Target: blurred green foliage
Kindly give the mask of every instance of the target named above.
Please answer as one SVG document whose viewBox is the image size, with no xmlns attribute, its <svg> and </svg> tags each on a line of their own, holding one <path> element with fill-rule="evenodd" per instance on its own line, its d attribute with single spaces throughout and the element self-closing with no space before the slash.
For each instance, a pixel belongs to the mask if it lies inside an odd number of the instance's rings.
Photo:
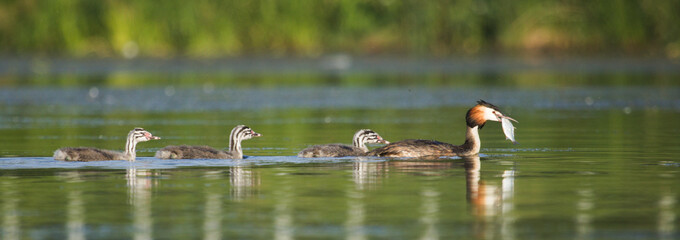
<svg viewBox="0 0 680 240">
<path fill-rule="evenodd" d="M 313 56 L 338 52 L 357 54 L 407 54 L 422 55 L 475 54 L 493 52 L 516 53 L 608 53 L 659 54 L 674 58 L 680 57 L 680 1 L 645 0 L 641 1 L 611 0 L 594 1 L 580 0 L 529 0 L 501 1 L 481 0 L 437 1 L 393 0 L 371 1 L 347 0 L 304 1 L 292 0 L 216 1 L 143 0 L 129 1 L 56 0 L 52 1 L 20 0 L 0 0 L 0 54 L 11 55 L 31 54 L 68 56 L 127 57 L 145 56 L 150 57 L 212 57 L 250 55 L 280 55 Z"/>
</svg>

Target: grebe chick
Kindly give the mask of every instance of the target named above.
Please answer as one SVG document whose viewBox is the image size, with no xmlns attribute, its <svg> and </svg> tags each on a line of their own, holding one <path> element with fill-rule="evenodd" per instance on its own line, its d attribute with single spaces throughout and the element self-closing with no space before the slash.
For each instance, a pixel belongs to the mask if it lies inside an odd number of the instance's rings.
<svg viewBox="0 0 680 240">
<path fill-rule="evenodd" d="M 124 152 L 120 152 L 94 148 L 86 147 L 81 147 L 73 148 L 69 147 L 61 148 L 55 151 L 53 156 L 55 160 L 72 161 L 89 161 L 112 160 L 123 160 L 134 161 L 136 158 L 136 147 L 137 143 L 152 140 L 160 139 L 160 137 L 154 136 L 150 133 L 142 128 L 135 128 L 128 134 Z"/>
<path fill-rule="evenodd" d="M 253 138 L 262 136 L 262 135 L 253 131 L 250 127 L 243 125 L 238 125 L 231 130 L 229 141 L 229 150 L 227 151 L 218 150 L 208 146 L 190 146 L 186 145 L 174 146 L 168 146 L 157 151 L 154 157 L 161 159 L 242 159 L 243 155 L 241 145 L 241 141 Z"/>
<path fill-rule="evenodd" d="M 421 157 L 458 156 L 471 156 L 479 153 L 481 143 L 478 131 L 482 128 L 487 121 L 500 121 L 503 119 L 508 119 L 516 122 L 517 121 L 501 113 L 499 109 L 495 106 L 480 99 L 477 105 L 468 110 L 466 117 L 467 128 L 466 139 L 462 145 L 455 145 L 432 140 L 416 140 L 412 139 L 396 142 L 371 151 L 366 155 L 370 156 L 391 157 Z"/>
<path fill-rule="evenodd" d="M 354 134 L 353 141 L 353 146 L 342 144 L 334 144 L 318 145 L 306 148 L 299 152 L 298 157 L 304 158 L 323 157 L 333 157 L 356 156 L 361 156 L 367 153 L 369 149 L 364 145 L 367 143 L 380 143 L 389 144 L 389 142 L 385 140 L 377 133 L 369 129 L 361 129 Z"/>
</svg>

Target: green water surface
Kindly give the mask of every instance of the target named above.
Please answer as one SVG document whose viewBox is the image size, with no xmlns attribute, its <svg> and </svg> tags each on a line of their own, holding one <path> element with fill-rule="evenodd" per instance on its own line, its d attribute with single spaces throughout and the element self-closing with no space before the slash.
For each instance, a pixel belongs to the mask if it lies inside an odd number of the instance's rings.
<svg viewBox="0 0 680 240">
<path fill-rule="evenodd" d="M 0 92 L 0 239 L 445 239 L 679 239 L 680 157 L 680 89 L 673 81 L 677 75 L 637 74 L 612 75 L 587 74 L 571 84 L 559 73 L 547 73 L 551 80 L 544 84 L 535 84 L 537 76 L 501 72 L 494 83 L 464 76 L 447 76 L 421 83 L 418 76 L 307 77 L 303 82 L 280 85 L 270 76 L 260 78 L 261 84 L 229 84 L 236 79 L 221 81 L 185 75 L 164 85 L 164 80 L 142 76 L 140 87 L 120 86 L 81 77 L 66 85 L 45 83 L 45 79 L 22 84 L 21 80 L 6 82 Z M 311 144 L 350 143 L 353 133 L 360 128 L 371 128 L 391 142 L 409 138 L 433 139 L 458 144 L 464 141 L 466 111 L 479 99 L 486 99 L 520 122 L 515 124 L 517 144 L 506 141 L 499 123 L 489 122 L 480 132 L 483 146 L 479 157 L 433 160 L 362 158 L 320 159 L 298 159 L 295 153 Z M 171 162 L 151 158 L 155 151 L 167 145 L 189 144 L 227 147 L 229 129 L 238 124 L 246 124 L 264 136 L 244 142 L 245 160 L 203 160 Z M 51 160 L 52 151 L 64 146 L 88 146 L 122 150 L 126 132 L 139 125 L 163 139 L 139 144 L 137 162 L 64 163 Z"/>
</svg>

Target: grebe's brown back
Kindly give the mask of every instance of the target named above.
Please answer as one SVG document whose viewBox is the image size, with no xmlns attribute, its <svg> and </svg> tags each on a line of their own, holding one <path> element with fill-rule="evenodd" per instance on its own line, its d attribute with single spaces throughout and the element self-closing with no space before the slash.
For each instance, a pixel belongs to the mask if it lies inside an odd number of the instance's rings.
<svg viewBox="0 0 680 240">
<path fill-rule="evenodd" d="M 478 132 L 484 125 L 488 121 L 500 121 L 505 118 L 515 121 L 515 120 L 501 113 L 497 107 L 480 99 L 475 106 L 468 110 L 466 117 L 467 129 L 465 142 L 461 145 L 457 145 L 431 140 L 418 140 L 410 139 L 392 143 L 380 148 L 375 149 L 367 153 L 368 156 L 393 157 L 420 157 L 443 156 L 471 156 L 479 153 L 481 143 Z"/>
</svg>

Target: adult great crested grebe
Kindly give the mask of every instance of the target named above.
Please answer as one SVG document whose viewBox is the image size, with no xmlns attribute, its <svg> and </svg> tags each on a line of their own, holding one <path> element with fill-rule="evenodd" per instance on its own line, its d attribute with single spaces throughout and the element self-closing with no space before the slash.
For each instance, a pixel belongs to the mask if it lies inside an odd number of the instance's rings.
<svg viewBox="0 0 680 240">
<path fill-rule="evenodd" d="M 152 140 L 160 139 L 160 137 L 154 136 L 150 133 L 142 128 L 136 128 L 129 132 L 125 147 L 125 152 L 120 152 L 94 148 L 86 147 L 79 147 L 75 148 L 67 147 L 56 150 L 53 156 L 55 160 L 72 161 L 90 161 L 113 160 L 123 160 L 134 161 L 136 158 L 136 147 L 137 143 Z"/>
<path fill-rule="evenodd" d="M 304 158 L 327 157 L 361 156 L 367 153 L 369 149 L 364 145 L 367 143 L 380 143 L 389 144 L 389 142 L 385 140 L 377 133 L 369 129 L 361 129 L 354 134 L 353 141 L 353 146 L 342 144 L 331 144 L 311 146 L 299 152 L 298 157 Z"/>
<path fill-rule="evenodd" d="M 253 138 L 262 136 L 262 135 L 253 131 L 250 127 L 243 125 L 238 125 L 231 130 L 229 141 L 229 151 L 218 150 L 208 146 L 189 146 L 185 145 L 175 146 L 168 146 L 157 151 L 155 155 L 156 158 L 165 159 L 242 159 L 243 155 L 241 145 L 241 141 Z"/>
<path fill-rule="evenodd" d="M 449 156 L 471 156 L 479 153 L 481 145 L 480 139 L 478 131 L 482 128 L 487 121 L 501 121 L 505 118 L 516 122 L 516 120 L 502 114 L 496 106 L 482 100 L 479 100 L 475 106 L 468 110 L 466 117 L 467 128 L 466 139 L 462 145 L 455 145 L 432 140 L 420 140 L 410 139 L 392 143 L 380 148 L 375 149 L 367 153 L 368 156 L 391 157 L 426 157 Z"/>
</svg>

